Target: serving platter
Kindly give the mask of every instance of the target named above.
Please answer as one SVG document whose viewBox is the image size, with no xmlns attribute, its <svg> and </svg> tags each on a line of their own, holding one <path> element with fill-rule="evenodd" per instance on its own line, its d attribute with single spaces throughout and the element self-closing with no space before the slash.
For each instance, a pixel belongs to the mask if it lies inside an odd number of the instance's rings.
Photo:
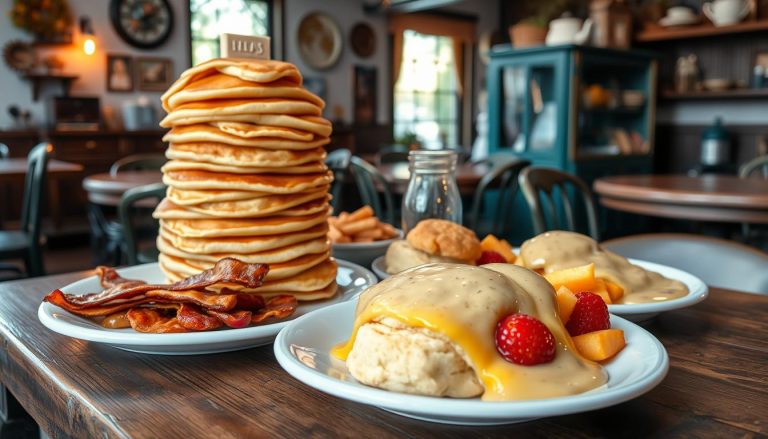
<svg viewBox="0 0 768 439">
<path fill-rule="evenodd" d="M 353 262 L 363 266 L 370 266 L 375 259 L 384 255 L 390 245 L 396 240 L 402 239 L 403 233 L 401 229 L 396 229 L 397 235 L 389 239 L 370 242 L 332 243 L 332 250 L 334 257 Z"/>
<path fill-rule="evenodd" d="M 406 417 L 435 422 L 462 425 L 493 425 L 515 423 L 539 418 L 577 413 L 615 405 L 641 395 L 659 384 L 667 373 L 669 360 L 664 347 L 647 331 L 635 324 L 615 315 L 610 316 L 612 327 L 624 330 L 627 345 L 617 357 L 604 364 L 609 377 L 607 385 L 583 394 L 539 400 L 500 402 L 486 402 L 478 398 L 468 399 L 439 398 L 406 394 L 369 387 L 358 382 L 348 373 L 345 363 L 329 355 L 331 347 L 347 340 L 353 328 L 356 301 L 348 301 L 321 309 L 292 321 L 279 333 L 274 345 L 275 358 L 287 372 L 300 381 L 323 392 L 348 400 L 377 407 Z"/>
<path fill-rule="evenodd" d="M 132 329 L 107 329 L 97 323 L 70 313 L 48 302 L 42 302 L 38 309 L 38 319 L 48 328 L 63 335 L 88 341 L 107 344 L 120 349 L 142 353 L 168 355 L 190 355 L 223 352 L 244 349 L 271 343 L 281 329 L 285 327 L 291 320 L 327 306 L 351 300 L 359 293 L 378 281 L 372 272 L 361 266 L 342 260 L 337 260 L 338 264 L 337 282 L 340 290 L 334 298 L 307 303 L 301 302 L 293 315 L 288 319 L 271 324 L 252 326 L 240 329 L 223 329 L 210 331 L 168 334 L 149 334 L 136 332 Z M 117 270 L 121 276 L 130 279 L 139 279 L 152 283 L 165 283 L 165 277 L 157 263 L 150 263 Z M 92 276 L 61 288 L 63 292 L 70 294 L 84 294 L 102 291 L 97 276 Z"/>
<path fill-rule="evenodd" d="M 692 306 L 704 300 L 708 295 L 708 287 L 701 279 L 689 273 L 679 269 L 656 263 L 635 259 L 629 259 L 630 263 L 660 274 L 668 278 L 680 281 L 686 285 L 689 291 L 687 295 L 676 299 L 640 304 L 614 304 L 608 305 L 609 312 L 623 317 L 634 322 L 641 322 L 652 318 L 660 313 Z M 374 259 L 371 268 L 381 281 L 391 276 L 386 271 L 386 265 L 385 256 Z"/>
</svg>

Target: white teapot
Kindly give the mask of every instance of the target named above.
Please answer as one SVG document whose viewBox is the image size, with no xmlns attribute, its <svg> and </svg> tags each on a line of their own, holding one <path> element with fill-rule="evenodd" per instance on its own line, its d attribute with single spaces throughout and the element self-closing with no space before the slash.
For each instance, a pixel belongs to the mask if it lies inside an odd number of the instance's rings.
<svg viewBox="0 0 768 439">
<path fill-rule="evenodd" d="M 750 6 L 748 0 L 714 0 L 714 2 L 703 4 L 703 13 L 717 26 L 725 26 L 735 24 L 741 21 L 750 11 Z"/>
<path fill-rule="evenodd" d="M 552 20 L 549 24 L 549 30 L 546 37 L 546 45 L 575 44 L 584 44 L 588 42 L 590 36 L 592 25 L 592 20 L 590 19 L 583 21 L 579 18 L 571 17 L 564 17 Z"/>
</svg>

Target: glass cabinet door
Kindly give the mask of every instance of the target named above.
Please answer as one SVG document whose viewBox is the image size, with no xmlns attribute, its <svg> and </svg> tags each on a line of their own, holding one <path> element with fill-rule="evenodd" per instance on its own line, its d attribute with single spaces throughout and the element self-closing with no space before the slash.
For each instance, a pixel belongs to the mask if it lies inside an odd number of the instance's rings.
<svg viewBox="0 0 768 439">
<path fill-rule="evenodd" d="M 530 108 L 529 113 L 529 124 L 528 131 L 530 135 L 528 146 L 528 151 L 538 151 L 554 149 L 556 145 L 558 105 L 565 105 L 565 102 L 558 102 L 555 91 L 555 66 L 532 66 L 529 71 L 528 95 Z"/>
</svg>

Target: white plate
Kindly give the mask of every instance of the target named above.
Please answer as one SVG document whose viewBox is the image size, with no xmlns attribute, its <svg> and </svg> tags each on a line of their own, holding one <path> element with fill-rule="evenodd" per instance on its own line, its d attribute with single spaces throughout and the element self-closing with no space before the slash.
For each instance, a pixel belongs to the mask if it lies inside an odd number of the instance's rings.
<svg viewBox="0 0 768 439">
<path fill-rule="evenodd" d="M 633 322 L 639 322 L 647 320 L 662 312 L 689 307 L 704 300 L 708 295 L 708 287 L 701 279 L 685 271 L 664 265 L 635 259 L 628 259 L 632 264 L 637 265 L 649 271 L 656 272 L 668 278 L 684 282 L 690 293 L 680 298 L 664 301 L 641 304 L 616 304 L 608 305 L 609 312 L 619 315 Z M 386 264 L 385 257 L 381 256 L 373 261 L 372 268 L 378 277 L 383 280 L 390 276 L 386 271 Z"/>
<path fill-rule="evenodd" d="M 378 241 L 367 243 L 338 243 L 332 244 L 332 250 L 334 257 L 353 262 L 362 266 L 367 267 L 377 258 L 384 255 L 391 243 L 402 238 L 402 231 L 398 229 L 398 235 L 391 239 Z"/>
<path fill-rule="evenodd" d="M 659 24 L 664 27 L 686 26 L 696 24 L 699 22 L 699 18 L 694 15 L 687 17 L 675 17 L 665 16 L 659 20 Z"/>
<path fill-rule="evenodd" d="M 140 333 L 130 329 L 107 329 L 94 322 L 70 313 L 48 302 L 42 302 L 38 310 L 38 318 L 48 328 L 63 335 L 94 342 L 105 343 L 123 350 L 150 354 L 179 355 L 205 354 L 243 349 L 271 343 L 281 329 L 287 325 L 290 319 L 271 324 L 242 328 L 175 334 L 150 334 Z M 336 280 L 339 286 L 339 293 L 333 298 L 327 300 L 300 304 L 291 319 L 293 319 L 326 306 L 350 300 L 363 290 L 377 282 L 376 277 L 367 269 L 345 261 L 337 260 L 339 267 Z M 139 279 L 152 283 L 163 283 L 166 279 L 156 262 L 117 270 L 125 278 Z M 101 291 L 97 277 L 92 276 L 61 288 L 63 292 L 71 294 L 82 294 Z"/>
<path fill-rule="evenodd" d="M 464 425 L 494 425 L 520 422 L 536 418 L 577 413 L 615 405 L 641 395 L 662 382 L 668 370 L 668 356 L 660 342 L 642 328 L 619 317 L 611 316 L 612 327 L 624 330 L 627 345 L 619 355 L 605 365 L 609 378 L 606 386 L 578 395 L 539 400 L 504 402 L 485 402 L 478 399 L 453 399 L 411 395 L 369 387 L 357 382 L 348 374 L 345 363 L 329 355 L 329 351 L 335 345 L 346 340 L 352 331 L 356 301 L 350 301 L 322 309 L 295 320 L 280 332 L 274 344 L 275 356 L 282 367 L 295 378 L 314 388 L 341 398 L 377 407 L 408 417 L 435 422 Z"/>
</svg>

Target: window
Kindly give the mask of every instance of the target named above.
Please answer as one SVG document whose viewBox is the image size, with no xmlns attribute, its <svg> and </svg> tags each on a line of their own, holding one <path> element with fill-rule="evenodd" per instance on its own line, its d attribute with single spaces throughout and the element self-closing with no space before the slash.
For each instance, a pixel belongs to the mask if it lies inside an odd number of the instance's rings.
<svg viewBox="0 0 768 439">
<path fill-rule="evenodd" d="M 423 34 L 406 29 L 403 33 L 403 50 L 401 67 L 394 93 L 394 135 L 396 139 L 408 134 L 415 134 L 426 148 L 434 149 L 457 146 L 459 137 L 459 102 L 453 45 L 452 39 L 448 37 Z"/>
<path fill-rule="evenodd" d="M 270 35 L 270 0 L 190 0 L 190 19 L 191 57 L 192 65 L 196 65 L 202 62 L 219 56 L 219 34 L 223 32 L 248 35 Z"/>
</svg>

